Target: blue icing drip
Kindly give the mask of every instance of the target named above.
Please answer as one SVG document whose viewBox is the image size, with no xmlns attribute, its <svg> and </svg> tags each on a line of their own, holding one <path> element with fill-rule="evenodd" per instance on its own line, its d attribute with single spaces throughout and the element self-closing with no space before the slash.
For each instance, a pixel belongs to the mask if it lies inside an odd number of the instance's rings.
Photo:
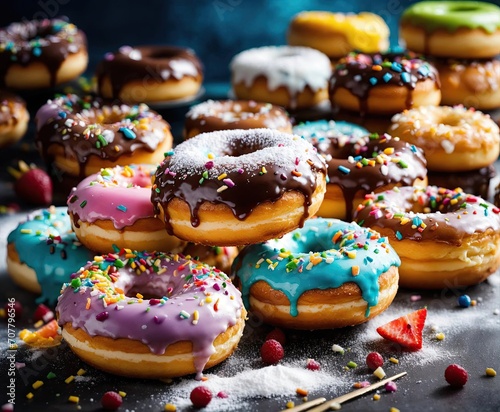
<svg viewBox="0 0 500 412">
<path fill-rule="evenodd" d="M 344 121 L 322 120 L 316 121 L 308 121 L 295 126 L 293 129 L 294 134 L 298 134 L 306 139 L 311 139 L 320 140 L 325 138 L 338 137 L 344 136 L 348 137 L 352 136 L 357 137 L 365 136 L 369 134 L 368 130 L 358 125 Z"/>
<path fill-rule="evenodd" d="M 63 283 L 69 280 L 69 276 L 89 261 L 93 259 L 94 253 L 80 245 L 72 229 L 66 207 L 56 207 L 53 214 L 47 210 L 39 211 L 29 216 L 27 221 L 19 224 L 9 235 L 7 240 L 9 244 L 14 243 L 21 262 L 35 271 L 37 280 L 41 287 L 41 296 L 36 299 L 37 303 L 47 301 L 51 304 L 55 304 L 59 295 Z M 61 236 L 61 242 L 53 242 L 50 237 Z M 23 231 L 30 231 L 24 234 Z"/>
<path fill-rule="evenodd" d="M 294 317 L 298 315 L 297 301 L 306 290 L 337 288 L 348 282 L 353 282 L 359 286 L 363 298 L 367 303 L 366 315 L 368 317 L 370 308 L 378 303 L 379 286 L 378 282 L 379 276 L 391 267 L 400 265 L 400 259 L 385 238 L 380 238 L 378 234 L 359 226 L 355 223 L 347 223 L 340 220 L 319 218 L 306 221 L 304 227 L 286 235 L 279 239 L 246 247 L 235 260 L 233 270 L 241 281 L 243 301 L 247 309 L 249 309 L 249 292 L 252 285 L 261 280 L 266 281 L 271 287 L 284 293 L 290 301 L 290 314 Z M 315 266 L 310 263 L 311 256 L 320 261 Z M 353 266 L 359 266 L 359 274 L 353 276 Z M 333 239 L 340 230 L 341 235 L 334 244 Z M 358 237 L 351 239 L 352 234 Z M 278 258 L 281 252 L 282 258 Z"/>
</svg>

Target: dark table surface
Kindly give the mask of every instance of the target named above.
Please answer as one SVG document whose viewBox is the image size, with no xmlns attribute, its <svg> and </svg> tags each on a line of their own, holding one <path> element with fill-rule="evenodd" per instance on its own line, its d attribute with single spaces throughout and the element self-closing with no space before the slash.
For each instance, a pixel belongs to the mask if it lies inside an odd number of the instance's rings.
<svg viewBox="0 0 500 412">
<path fill-rule="evenodd" d="M 486 377 L 485 368 L 490 367 L 500 372 L 500 274 L 496 273 L 480 285 L 464 289 L 449 289 L 433 291 L 400 290 L 394 302 L 386 312 L 369 322 L 360 326 L 335 330 L 311 332 L 286 331 L 285 357 L 279 367 L 264 367 L 260 360 L 259 349 L 270 327 L 251 317 L 248 322 L 239 347 L 231 358 L 207 372 L 208 383 L 228 392 L 230 398 L 213 400 L 207 410 L 249 410 L 270 411 L 284 409 L 289 399 L 300 405 L 302 399 L 294 394 L 297 387 L 311 388 L 309 400 L 320 396 L 332 398 L 351 391 L 353 383 L 359 381 L 376 381 L 365 365 L 364 359 L 370 351 L 377 350 L 387 359 L 392 356 L 399 359 L 399 364 L 385 363 L 384 367 L 389 377 L 404 370 L 409 374 L 397 381 L 398 389 L 395 393 L 380 392 L 381 398 L 377 402 L 372 399 L 373 393 L 343 404 L 342 409 L 348 411 L 389 411 L 392 406 L 402 411 L 500 411 L 500 377 Z M 79 360 L 64 343 L 58 347 L 47 350 L 32 350 L 22 345 L 18 338 L 19 348 L 15 351 L 16 361 L 26 365 L 16 372 L 16 411 L 95 411 L 100 409 L 100 398 L 107 390 L 119 390 L 127 393 L 120 411 L 163 411 L 165 403 L 172 402 L 181 410 L 190 410 L 189 390 L 198 384 L 192 375 L 171 383 L 121 378 L 98 371 Z M 17 287 L 7 275 L 5 261 L 7 235 L 32 207 L 21 203 L 20 210 L 0 216 L 0 304 L 13 297 L 24 306 L 23 316 L 15 324 L 17 332 L 24 328 L 33 328 L 32 315 L 36 307 L 35 296 Z M 379 337 L 375 330 L 378 325 L 424 306 L 428 307 L 428 317 L 424 331 L 424 348 L 415 353 L 401 351 Z M 0 206 L 18 203 L 12 189 L 12 181 L 6 172 L 7 166 L 16 164 L 19 159 L 40 162 L 32 143 L 33 135 L 31 130 L 21 144 L 0 151 Z M 450 363 L 458 363 L 469 371 L 469 381 L 463 389 L 452 389 L 444 380 L 444 370 Z M 159 110 L 171 124 L 178 141 L 188 103 L 174 107 L 165 107 Z M 9 364 L 6 354 L 8 344 L 6 323 L 0 323 L 0 376 L 7 376 Z M 207 85 L 204 98 L 225 98 L 228 89 L 226 85 Z M 311 381 L 304 366 L 308 358 L 315 358 L 323 367 Z M 456 298 L 465 292 L 478 301 L 475 307 L 459 308 Z M 32 113 L 47 96 L 40 93 L 27 96 Z M 87 371 L 85 375 L 68 384 L 63 381 L 81 368 Z M 344 355 L 335 354 L 330 347 L 337 343 L 348 350 Z M 0 406 L 7 401 L 6 384 L 2 383 Z M 278 396 L 266 397 L 273 386 L 282 391 Z M 44 380 L 44 385 L 35 391 L 31 386 L 37 380 Z M 349 361 L 355 361 L 359 367 L 349 370 L 344 368 Z M 79 405 L 68 402 L 69 395 L 79 396 Z M 435 337 L 437 332 L 443 332 L 446 338 L 439 342 Z M 49 380 L 45 376 L 54 371 L 56 378 Z M 35 395 L 30 401 L 25 397 L 30 391 Z"/>
</svg>

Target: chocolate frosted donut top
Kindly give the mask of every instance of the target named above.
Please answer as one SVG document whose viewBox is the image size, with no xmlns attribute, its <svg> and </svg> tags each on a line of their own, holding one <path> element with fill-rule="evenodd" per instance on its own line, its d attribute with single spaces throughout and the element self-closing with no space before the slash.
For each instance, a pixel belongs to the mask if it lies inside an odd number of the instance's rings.
<svg viewBox="0 0 500 412">
<path fill-rule="evenodd" d="M 186 76 L 197 78 L 202 76 L 202 64 L 193 51 L 185 48 L 169 46 L 139 46 L 135 47 L 123 46 L 116 52 L 107 53 L 97 67 L 96 72 L 99 90 L 102 90 L 102 82 L 106 78 L 110 81 L 112 90 L 112 98 L 118 98 L 124 86 L 130 82 L 141 81 L 146 85 L 153 87 L 170 79 L 179 80 Z"/>
<path fill-rule="evenodd" d="M 432 186 L 426 187 L 402 187 L 376 194 L 367 195 L 365 201 L 356 212 L 354 218 L 360 225 L 373 228 L 388 228 L 394 232 L 394 236 L 397 240 L 434 241 L 460 246 L 464 238 L 477 232 L 484 232 L 489 229 L 500 231 L 500 210 L 492 204 L 476 196 L 464 193 L 461 189 L 453 190 Z"/>
<path fill-rule="evenodd" d="M 412 92 L 418 83 L 429 79 L 437 83 L 440 88 L 438 71 L 432 65 L 410 53 L 365 54 L 353 52 L 341 59 L 334 69 L 330 82 L 330 96 L 334 96 L 337 89 L 344 88 L 359 99 L 361 114 L 367 113 L 367 102 L 372 88 L 388 85 L 407 88 Z M 408 93 L 407 108 L 412 107 L 412 93 Z"/>
<path fill-rule="evenodd" d="M 298 191 L 304 195 L 304 220 L 308 213 L 308 208 L 311 203 L 311 198 L 318 184 L 318 173 L 326 175 L 326 164 L 311 144 L 298 136 L 267 129 L 255 129 L 251 130 L 231 130 L 200 134 L 178 145 L 175 150 L 169 153 L 157 170 L 152 193 L 152 201 L 159 213 L 159 204 L 165 212 L 165 220 L 167 231 L 172 234 L 167 207 L 172 199 L 179 199 L 188 203 L 191 213 L 191 225 L 196 226 L 200 225 L 198 211 L 202 203 L 223 204 L 230 208 L 234 216 L 241 221 L 247 218 L 257 206 L 265 202 L 276 202 L 286 191 Z"/>
<path fill-rule="evenodd" d="M 319 154 L 324 157 L 328 165 L 329 184 L 339 186 L 343 194 L 346 206 L 347 220 L 352 219 L 353 202 L 356 195 L 360 191 L 368 193 L 390 184 L 398 184 L 402 186 L 411 186 L 416 179 L 423 179 L 427 176 L 426 161 L 421 149 L 404 141 L 386 134 L 380 136 L 376 134 L 362 137 L 340 136 L 329 138 L 311 139 L 311 143 L 317 148 Z"/>
<path fill-rule="evenodd" d="M 86 38 L 83 32 L 78 30 L 76 26 L 61 19 L 45 19 L 13 23 L 4 28 L 0 29 L 0 85 L 5 86 L 5 77 L 11 66 L 16 65 L 27 66 L 33 63 L 40 63 L 48 68 L 51 86 L 56 84 L 58 70 L 69 55 L 77 53 L 82 50 L 86 50 Z"/>
<path fill-rule="evenodd" d="M 190 132 L 195 130 L 201 133 L 220 130 L 265 128 L 276 129 L 291 129 L 291 123 L 286 111 L 280 107 L 267 103 L 260 103 L 253 101 L 235 100 L 237 101 L 227 100 L 219 101 L 209 100 L 192 107 L 186 115 L 185 126 L 185 135 L 189 136 Z"/>
<path fill-rule="evenodd" d="M 49 148 L 53 145 L 58 145 L 62 147 L 66 157 L 77 160 L 80 165 L 80 178 L 85 177 L 85 166 L 91 155 L 106 160 L 115 161 L 121 156 L 131 154 L 138 149 L 154 152 L 160 143 L 165 140 L 166 133 L 170 128 L 169 124 L 157 113 L 151 110 L 144 104 L 130 106 L 123 104 L 108 105 L 101 99 L 94 99 L 90 97 L 81 98 L 75 95 L 64 95 L 49 101 L 37 111 L 35 120 L 36 124 L 36 143 L 45 161 L 50 164 L 54 160 L 49 153 Z"/>
<path fill-rule="evenodd" d="M 0 93 L 0 126 L 3 125 L 16 124 L 19 120 L 17 116 L 21 110 L 26 110 L 26 104 L 24 100 L 18 96 L 12 93 L 2 90 Z"/>
</svg>

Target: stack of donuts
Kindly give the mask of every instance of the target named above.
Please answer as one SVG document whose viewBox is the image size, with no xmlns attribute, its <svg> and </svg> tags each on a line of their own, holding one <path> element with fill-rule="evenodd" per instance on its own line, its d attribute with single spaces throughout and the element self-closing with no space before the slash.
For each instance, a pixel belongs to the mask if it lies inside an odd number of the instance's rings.
<svg viewBox="0 0 500 412">
<path fill-rule="evenodd" d="M 418 288 L 463 287 L 481 282 L 500 267 L 500 209 L 475 193 L 469 194 L 449 179 L 439 186 L 429 183 L 427 170 L 443 173 L 466 172 L 481 178 L 492 169 L 500 150 L 499 127 L 486 115 L 472 108 L 438 106 L 442 98 L 437 68 L 413 52 L 441 56 L 434 39 L 412 41 L 417 32 L 444 34 L 436 22 L 423 29 L 419 12 L 431 14 L 425 1 L 412 6 L 402 17 L 401 31 L 410 51 L 388 52 L 388 30 L 380 17 L 365 13 L 358 15 L 306 11 L 293 18 L 288 31 L 289 45 L 258 47 L 236 54 L 230 64 L 233 99 L 210 100 L 191 106 L 186 114 L 182 141 L 175 144 L 169 123 L 146 104 L 197 98 L 203 78 L 202 65 L 192 50 L 167 46 L 124 46 L 106 55 L 97 68 L 96 95 L 63 94 L 48 100 L 36 113 L 36 146 L 64 195 L 66 206 L 32 213 L 8 238 L 8 269 L 14 281 L 55 306 L 63 337 L 74 352 L 90 365 L 118 375 L 151 378 L 167 378 L 195 373 L 198 379 L 206 369 L 223 361 L 234 351 L 243 333 L 247 311 L 255 314 L 267 323 L 293 329 L 325 329 L 357 325 L 377 316 L 391 304 L 400 286 Z M 35 62 L 46 62 L 44 38 L 18 46 L 3 37 L 24 34 L 16 25 L 0 32 L 0 63 L 8 54 L 10 63 L 2 66 L 6 86 L 52 87 L 69 79 L 63 61 L 48 63 L 43 83 L 16 82 L 14 69 L 24 73 L 30 65 L 12 63 L 12 55 L 30 55 Z M 28 38 L 34 32 L 75 44 L 66 54 L 86 57 L 85 38 L 70 22 L 28 23 Z M 448 29 L 457 27 L 453 13 L 465 13 L 466 5 L 448 6 Z M 476 22 L 474 32 L 487 32 L 487 44 L 496 39 L 492 23 L 486 27 Z M 326 102 L 335 109 L 318 121 L 311 112 Z M 500 49 L 481 56 L 468 53 L 469 58 L 492 58 Z M 383 119 L 376 127 L 364 120 Z M 341 121 L 343 113 L 358 124 Z M 16 128 L 21 115 L 11 115 Z M 496 60 L 481 65 L 496 67 Z M 299 116 L 308 120 L 297 125 Z"/>
<path fill-rule="evenodd" d="M 433 2 L 423 1 L 412 5 L 403 12 L 400 22 L 400 39 L 410 50 L 422 54 L 434 64 L 439 73 L 442 97 L 441 103 L 444 107 L 420 107 L 394 116 L 389 132 L 398 134 L 402 138 L 423 148 L 428 161 L 429 179 L 431 183 L 442 185 L 446 183 L 451 187 L 460 187 L 486 197 L 489 193 L 489 182 L 496 174 L 493 165 L 499 153 L 498 129 L 492 120 L 478 111 L 492 110 L 500 107 L 500 66 L 498 60 L 500 49 L 500 8 L 493 4 L 471 1 L 447 1 Z M 458 105 L 472 108 L 468 111 L 462 107 L 448 107 Z"/>
</svg>

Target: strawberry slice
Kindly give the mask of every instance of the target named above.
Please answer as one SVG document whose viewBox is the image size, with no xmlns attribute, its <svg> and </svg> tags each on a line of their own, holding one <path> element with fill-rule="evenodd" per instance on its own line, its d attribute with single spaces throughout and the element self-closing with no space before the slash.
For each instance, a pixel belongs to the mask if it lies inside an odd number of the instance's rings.
<svg viewBox="0 0 500 412">
<path fill-rule="evenodd" d="M 16 178 L 14 185 L 15 192 L 19 198 L 28 203 L 36 205 L 46 206 L 51 205 L 53 193 L 53 184 L 48 174 L 43 170 L 33 165 L 28 165 L 23 161 L 19 161 L 19 170 L 9 167 L 8 170 L 10 174 Z"/>
<path fill-rule="evenodd" d="M 421 309 L 391 321 L 377 328 L 377 332 L 384 338 L 393 342 L 397 343 L 410 350 L 415 351 L 422 348 L 422 335 L 425 322 L 427 315 L 427 308 Z"/>
</svg>

